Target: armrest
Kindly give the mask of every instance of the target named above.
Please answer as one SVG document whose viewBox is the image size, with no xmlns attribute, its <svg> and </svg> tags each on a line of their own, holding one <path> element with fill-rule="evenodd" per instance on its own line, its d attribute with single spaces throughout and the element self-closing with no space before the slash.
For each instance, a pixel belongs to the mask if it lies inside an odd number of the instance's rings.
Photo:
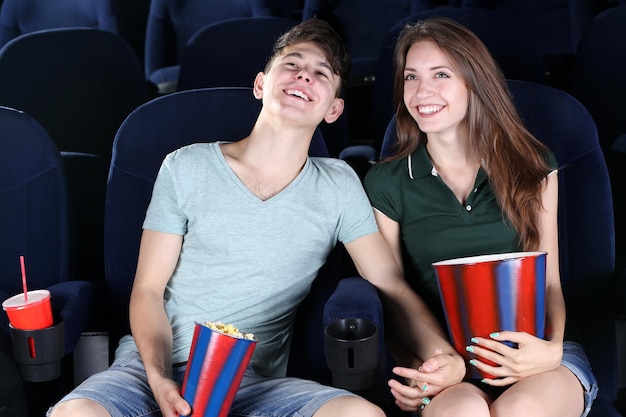
<svg viewBox="0 0 626 417">
<path fill-rule="evenodd" d="M 379 346 L 383 346 L 384 340 L 384 320 L 382 303 L 379 297 L 376 287 L 361 277 L 349 277 L 339 281 L 335 290 L 326 303 L 323 312 L 323 323 L 324 327 L 335 320 L 343 318 L 360 318 L 370 320 L 377 326 L 379 338 Z"/>
<path fill-rule="evenodd" d="M 68 354 L 73 351 L 80 338 L 81 334 L 85 330 L 91 315 L 90 308 L 93 304 L 92 301 L 96 286 L 94 282 L 86 281 L 72 281 L 59 282 L 47 288 L 51 294 L 51 298 L 53 313 L 57 314 L 65 323 L 65 353 Z"/>
<path fill-rule="evenodd" d="M 6 312 L 3 311 L 0 315 L 0 329 L 1 329 L 6 332 L 7 336 L 9 333 L 9 323 L 8 318 Z M 0 290 L 0 302 L 2 302 L 10 297 L 10 295 Z M 2 347 L 0 342 L 0 348 Z"/>
</svg>

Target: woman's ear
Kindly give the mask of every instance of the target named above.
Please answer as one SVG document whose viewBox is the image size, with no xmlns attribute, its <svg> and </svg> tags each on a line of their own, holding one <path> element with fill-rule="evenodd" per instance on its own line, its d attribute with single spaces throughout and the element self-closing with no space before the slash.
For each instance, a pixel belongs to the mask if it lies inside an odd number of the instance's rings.
<svg viewBox="0 0 626 417">
<path fill-rule="evenodd" d="M 264 84 L 263 86 L 265 74 L 264 72 L 259 72 L 255 78 L 253 88 L 253 93 L 256 99 L 260 100 L 263 96 L 263 90 Z"/>
</svg>

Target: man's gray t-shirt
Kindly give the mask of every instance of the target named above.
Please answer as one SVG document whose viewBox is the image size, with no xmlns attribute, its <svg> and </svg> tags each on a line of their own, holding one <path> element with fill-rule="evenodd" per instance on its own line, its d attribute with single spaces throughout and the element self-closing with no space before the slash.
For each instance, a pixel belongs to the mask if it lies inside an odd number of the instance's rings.
<svg viewBox="0 0 626 417">
<path fill-rule="evenodd" d="M 259 340 L 251 364 L 260 375 L 283 376 L 286 370 L 291 330 L 297 307 L 309 291 L 312 282 L 337 241 L 348 243 L 358 238 L 378 231 L 370 204 L 359 179 L 351 168 L 343 161 L 329 158 L 309 158 L 299 175 L 281 192 L 264 201 L 255 196 L 238 178 L 227 163 L 217 142 L 189 145 L 169 154 L 164 161 L 156 181 L 144 224 L 145 229 L 185 236 L 178 264 L 165 292 L 165 307 L 173 328 L 173 363 L 187 361 L 195 322 L 218 321 L 234 325 L 243 331 L 254 333 Z M 129 336 L 121 341 L 118 353 L 136 348 Z"/>
</svg>

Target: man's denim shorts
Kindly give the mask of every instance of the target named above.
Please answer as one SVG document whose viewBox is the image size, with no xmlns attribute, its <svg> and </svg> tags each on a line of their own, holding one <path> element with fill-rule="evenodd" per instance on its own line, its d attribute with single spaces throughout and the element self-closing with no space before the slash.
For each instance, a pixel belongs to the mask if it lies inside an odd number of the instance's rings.
<svg viewBox="0 0 626 417">
<path fill-rule="evenodd" d="M 294 378 L 264 378 L 247 371 L 229 414 L 234 416 L 259 415 L 291 415 L 305 417 L 311 417 L 320 407 L 333 398 L 354 394 L 347 391 L 322 385 L 317 382 Z M 162 416 L 155 401 L 148 383 L 144 366 L 138 353 L 134 352 L 118 358 L 109 369 L 91 376 L 59 402 L 80 398 L 91 399 L 103 405 L 113 417 L 140 416 Z M 174 368 L 173 379 L 181 386 L 185 373 L 185 366 Z"/>
</svg>

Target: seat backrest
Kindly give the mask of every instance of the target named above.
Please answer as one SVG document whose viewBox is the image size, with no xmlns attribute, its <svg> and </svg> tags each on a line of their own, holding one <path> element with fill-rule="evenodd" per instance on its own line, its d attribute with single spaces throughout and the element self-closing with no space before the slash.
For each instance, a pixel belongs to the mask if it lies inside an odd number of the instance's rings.
<svg viewBox="0 0 626 417">
<path fill-rule="evenodd" d="M 0 104 L 23 110 L 40 122 L 56 143 L 59 150 L 91 153 L 109 159 L 115 132 L 126 116 L 136 107 L 147 99 L 146 85 L 138 59 L 126 41 L 118 35 L 103 30 L 74 28 L 70 29 L 53 29 L 26 34 L 12 40 L 0 50 Z"/>
<path fill-rule="evenodd" d="M 580 102 L 565 92 L 548 86 L 519 81 L 510 81 L 509 84 L 517 107 L 530 131 L 554 152 L 559 165 L 559 230 L 561 278 L 568 307 L 568 320 L 576 323 L 581 330 L 581 338 L 600 387 L 597 402 L 611 408 L 615 399 L 617 387 L 616 375 L 617 363 L 614 309 L 610 302 L 615 264 L 615 235 L 611 187 L 606 163 L 598 138 L 596 126 L 590 114 Z M 610 415 L 607 413 L 592 413 L 596 416 Z M 585 191 L 581 200 L 581 190 Z M 598 404 L 596 411 L 602 410 Z"/>
<path fill-rule="evenodd" d="M 572 76 L 572 94 L 580 100 L 591 113 L 597 124 L 602 148 L 607 151 L 619 135 L 626 134 L 626 118 L 624 118 L 624 108 L 626 108 L 626 80 L 621 77 L 612 77 L 612 71 L 616 68 L 624 68 L 626 64 L 626 6 L 616 6 L 608 9 L 597 15 L 589 25 L 582 38 L 574 64 Z"/>
<path fill-rule="evenodd" d="M 288 29 L 299 22 L 295 20 L 277 17 L 250 17 L 217 22 L 206 26 L 194 34 L 184 48 L 182 53 L 178 83 L 178 91 L 198 88 L 226 86 L 251 87 L 257 73 L 263 70 L 273 46 L 278 37 Z"/>
<path fill-rule="evenodd" d="M 344 40 L 352 59 L 352 69 L 350 78 L 352 83 L 362 83 L 365 79 L 373 77 L 376 60 L 385 35 L 396 22 L 404 17 L 430 8 L 433 2 L 429 0 L 389 0 L 383 1 L 373 0 L 304 0 L 302 18 L 304 20 L 314 17 L 318 17 L 329 22 L 338 32 Z"/>
<path fill-rule="evenodd" d="M 12 39 L 20 35 L 37 31 L 56 28 L 79 27 L 97 29 L 118 33 L 118 19 L 114 9 L 113 0 L 57 0 L 52 2 L 47 0 L 3 0 L 0 9 L 0 48 Z"/>
<path fill-rule="evenodd" d="M 267 0 L 152 0 L 150 7 L 147 23 L 145 45 L 145 78 L 157 83 L 161 81 L 152 73 L 167 67 L 178 66 L 183 48 L 190 38 L 199 30 L 208 24 L 236 18 L 266 16 L 272 15 Z"/>
<path fill-rule="evenodd" d="M 595 124 L 590 114 L 579 101 L 565 92 L 543 84 L 526 81 L 512 80 L 509 84 L 516 106 L 529 130 L 554 152 L 559 166 L 559 247 L 561 280 L 568 310 L 568 320 L 577 324 L 581 331 L 580 335 L 600 387 L 599 399 L 604 399 L 609 407 L 615 398 L 617 360 L 613 308 L 609 302 L 615 262 L 614 228 L 612 198 L 607 168 L 599 142 Z M 396 140 L 394 116 L 388 126 L 381 153 L 382 157 L 391 155 Z"/>
<path fill-rule="evenodd" d="M 541 82 L 545 81 L 541 59 L 534 37 L 529 28 L 520 21 L 490 10 L 465 8 L 442 7 L 413 14 L 397 22 L 395 26 L 388 32 L 379 53 L 376 71 L 374 111 L 375 117 L 376 139 L 375 149 L 380 150 L 382 138 L 388 123 L 395 111 L 393 107 L 393 53 L 396 41 L 402 28 L 408 23 L 414 23 L 430 17 L 446 17 L 463 25 L 476 34 L 486 46 L 501 68 L 505 76 L 510 79 L 517 79 Z"/>
<path fill-rule="evenodd" d="M 576 53 L 581 36 L 592 17 L 592 3 L 588 0 L 505 0 L 501 1 L 487 0 L 462 0 L 461 5 L 467 7 L 474 7 L 491 9 L 523 21 L 530 27 L 535 36 L 541 54 L 572 55 Z"/>
<path fill-rule="evenodd" d="M 282 17 L 290 18 L 300 20 L 302 12 L 302 0 L 268 0 L 272 15 Z"/>
<path fill-rule="evenodd" d="M 616 244 L 621 253 L 626 252 L 626 189 L 624 185 L 626 178 L 626 155 L 623 144 L 626 143 L 626 119 L 623 114 L 626 107 L 626 78 L 612 76 L 613 69 L 626 67 L 626 5 L 609 8 L 595 17 L 583 34 L 573 66 L 571 88 L 572 94 L 582 102 L 589 111 L 597 124 L 601 146 L 605 154 L 613 188 L 616 228 Z M 622 144 L 620 151 L 619 140 Z"/>
<path fill-rule="evenodd" d="M 25 256 L 28 286 L 33 289 L 41 289 L 57 283 L 71 279 L 70 233 L 67 192 L 61 157 L 48 133 L 34 118 L 22 112 L 6 107 L 0 107 L 0 222 L 2 226 L 0 230 L 0 298 L 5 299 L 7 295 L 13 295 L 22 291 L 19 256 Z"/>
<path fill-rule="evenodd" d="M 209 88 L 176 92 L 153 100 L 137 108 L 122 124 L 115 139 L 107 189 L 105 208 L 105 270 L 110 308 L 110 342 L 113 347 L 121 335 L 128 334 L 128 304 L 136 266 L 143 221 L 151 196 L 153 184 L 161 164 L 166 155 L 177 148 L 196 142 L 210 142 L 218 140 L 238 140 L 247 136 L 253 127 L 262 104 L 253 96 L 251 88 Z M 328 155 L 322 135 L 317 130 L 308 153 L 313 156 L 324 156 Z"/>
</svg>

